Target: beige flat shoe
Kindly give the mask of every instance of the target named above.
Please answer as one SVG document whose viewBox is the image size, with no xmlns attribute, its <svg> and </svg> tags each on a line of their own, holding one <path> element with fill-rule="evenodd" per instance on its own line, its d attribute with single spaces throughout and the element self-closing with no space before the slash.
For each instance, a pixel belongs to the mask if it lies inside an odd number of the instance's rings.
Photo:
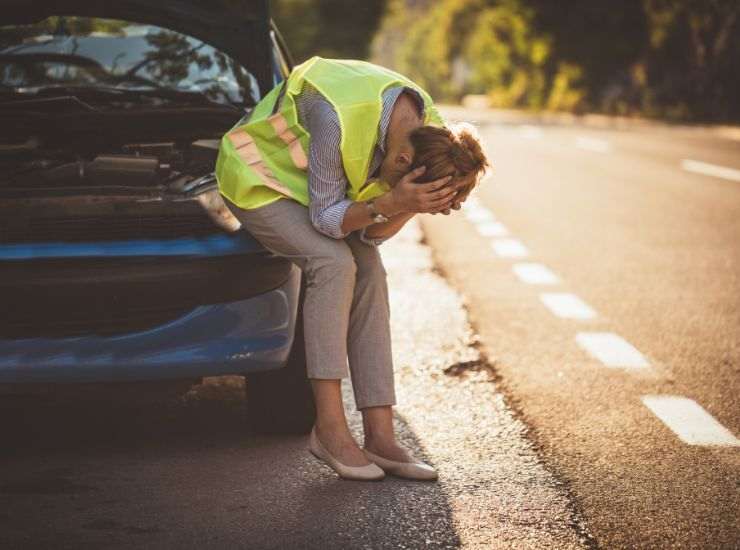
<svg viewBox="0 0 740 550">
<path fill-rule="evenodd" d="M 431 466 L 419 460 L 412 462 L 403 462 L 393 461 L 379 456 L 371 452 L 363 447 L 362 449 L 368 459 L 374 462 L 386 472 L 399 477 L 416 480 L 436 480 L 438 477 L 436 470 Z"/>
<path fill-rule="evenodd" d="M 353 480 L 382 480 L 385 476 L 385 472 L 377 465 L 373 463 L 363 466 L 350 466 L 343 464 L 334 458 L 322 444 L 316 435 L 314 426 L 310 434 L 308 449 L 313 455 L 327 464 L 338 473 L 340 477 Z"/>
</svg>

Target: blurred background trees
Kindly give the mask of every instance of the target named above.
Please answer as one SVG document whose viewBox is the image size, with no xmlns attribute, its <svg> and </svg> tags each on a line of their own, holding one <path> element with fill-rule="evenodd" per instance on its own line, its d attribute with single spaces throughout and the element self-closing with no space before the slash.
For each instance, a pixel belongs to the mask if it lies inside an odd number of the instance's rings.
<svg viewBox="0 0 740 550">
<path fill-rule="evenodd" d="M 325 57 L 366 59 L 369 54 L 369 46 L 378 28 L 386 7 L 386 0 L 362 0 L 362 2 L 353 2 L 338 0 L 272 0 L 270 3 L 272 16 L 289 45 L 296 62 L 300 62 L 314 55 Z"/>
<path fill-rule="evenodd" d="M 426 88 L 438 101 L 456 101 L 468 94 L 485 94 L 493 106 L 500 107 L 651 116 L 674 120 L 728 122 L 740 119 L 740 0 L 571 0 L 567 3 L 542 0 L 368 0 L 359 3 L 330 0 L 272 0 L 273 15 L 299 62 L 315 54 L 331 57 L 366 58 L 404 73 Z"/>
</svg>

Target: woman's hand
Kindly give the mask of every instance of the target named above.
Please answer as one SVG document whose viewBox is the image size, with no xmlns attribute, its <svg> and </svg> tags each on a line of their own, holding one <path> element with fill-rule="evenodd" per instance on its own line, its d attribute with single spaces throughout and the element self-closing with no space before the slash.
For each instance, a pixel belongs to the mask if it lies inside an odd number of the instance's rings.
<svg viewBox="0 0 740 550">
<path fill-rule="evenodd" d="M 446 187 L 452 176 L 445 177 L 432 181 L 418 184 L 414 180 L 422 175 L 427 167 L 422 166 L 405 175 L 390 191 L 393 197 L 393 201 L 400 210 L 405 212 L 424 213 L 435 212 L 447 207 L 450 200 L 458 192 L 455 186 Z"/>
<path fill-rule="evenodd" d="M 476 181 L 474 177 L 464 178 L 457 182 L 455 182 L 456 195 L 452 199 L 451 204 L 446 208 L 440 210 L 444 215 L 448 215 L 450 212 L 450 207 L 455 210 L 459 210 L 461 208 L 461 204 L 465 201 L 472 190 L 475 186 Z M 436 214 L 438 212 L 432 212 L 432 214 Z"/>
</svg>

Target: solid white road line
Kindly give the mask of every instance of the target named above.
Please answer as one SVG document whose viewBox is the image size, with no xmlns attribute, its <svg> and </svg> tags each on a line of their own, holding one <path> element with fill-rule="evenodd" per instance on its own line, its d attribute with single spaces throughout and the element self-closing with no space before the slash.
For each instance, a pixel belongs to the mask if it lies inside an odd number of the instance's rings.
<svg viewBox="0 0 740 550">
<path fill-rule="evenodd" d="M 616 334 L 609 332 L 580 332 L 576 334 L 576 343 L 594 357 L 602 362 L 605 366 L 612 367 L 639 368 L 649 367 L 650 365 L 640 352 L 625 340 Z"/>
<path fill-rule="evenodd" d="M 681 167 L 687 171 L 701 174 L 740 182 L 740 170 L 689 159 L 683 159 L 681 162 Z"/>
<path fill-rule="evenodd" d="M 707 445 L 740 446 L 740 440 L 736 437 L 713 417 L 700 405 L 695 401 L 686 397 L 669 395 L 646 395 L 641 397 L 643 403 L 684 442 L 691 445 Z"/>
<path fill-rule="evenodd" d="M 540 293 L 540 299 L 551 312 L 557 316 L 565 318 L 584 319 L 590 319 L 596 317 L 596 312 L 576 295 L 569 293 Z"/>
<path fill-rule="evenodd" d="M 498 222 L 487 220 L 475 224 L 477 231 L 483 236 L 488 237 L 503 236 L 508 235 L 508 231 L 504 225 Z"/>
<path fill-rule="evenodd" d="M 528 256 L 529 253 L 527 248 L 517 239 L 496 239 L 491 242 L 492 249 L 500 256 L 505 257 L 523 257 Z"/>
<path fill-rule="evenodd" d="M 560 279 L 544 265 L 536 263 L 518 263 L 513 265 L 512 269 L 518 278 L 523 282 L 530 284 L 556 284 L 560 282 Z"/>
<path fill-rule="evenodd" d="M 576 146 L 582 149 L 594 152 L 605 153 L 610 151 L 610 144 L 606 141 L 600 139 L 584 136 L 578 136 L 576 139 Z"/>
</svg>

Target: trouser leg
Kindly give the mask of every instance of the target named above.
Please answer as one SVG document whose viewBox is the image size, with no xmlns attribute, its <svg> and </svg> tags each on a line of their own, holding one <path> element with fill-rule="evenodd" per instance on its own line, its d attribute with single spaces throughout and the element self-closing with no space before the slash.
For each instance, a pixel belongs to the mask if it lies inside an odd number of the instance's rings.
<svg viewBox="0 0 740 550">
<path fill-rule="evenodd" d="M 240 209 L 227 201 L 227 205 L 250 233 L 266 248 L 276 254 L 287 258 L 302 269 L 306 282 L 303 310 L 304 333 L 308 378 L 344 378 L 350 375 L 347 362 L 347 335 L 357 268 L 352 251 L 344 240 L 333 239 L 318 232 L 311 224 L 307 208 L 291 199 L 281 199 L 262 207 L 248 210 Z"/>
<path fill-rule="evenodd" d="M 295 201 L 281 199 L 258 209 L 243 210 L 226 201 L 228 206 L 249 232 L 268 249 L 291 260 L 303 270 L 306 281 L 303 316 L 308 378 L 344 378 L 351 375 L 357 409 L 396 404 L 391 347 L 390 312 L 386 274 L 378 249 L 363 243 L 354 232 L 341 241 L 318 233 L 311 224 L 307 209 Z"/>
<path fill-rule="evenodd" d="M 390 326 L 390 309 L 386 273 L 378 248 L 362 242 L 356 233 L 351 233 L 345 240 L 354 254 L 357 270 L 350 313 L 347 340 L 348 357 L 352 378 L 352 384 L 357 409 L 373 406 L 396 405 Z"/>
</svg>

